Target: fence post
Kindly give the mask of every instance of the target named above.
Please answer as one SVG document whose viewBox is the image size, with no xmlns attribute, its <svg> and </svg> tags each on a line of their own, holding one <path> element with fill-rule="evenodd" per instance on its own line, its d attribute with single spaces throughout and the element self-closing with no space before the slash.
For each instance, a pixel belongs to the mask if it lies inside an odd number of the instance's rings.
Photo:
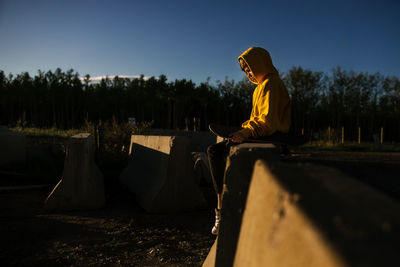
<svg viewBox="0 0 400 267">
<path fill-rule="evenodd" d="M 383 144 L 383 127 L 381 127 L 381 134 L 380 143 Z"/>
<path fill-rule="evenodd" d="M 98 150 L 99 152 L 103 152 L 104 150 L 104 126 L 101 120 L 100 119 L 97 130 L 98 132 Z"/>
<path fill-rule="evenodd" d="M 342 134 L 341 139 L 342 146 L 344 143 L 344 127 L 342 127 L 341 136 Z"/>
<path fill-rule="evenodd" d="M 303 136 L 304 134 L 304 128 L 302 128 L 301 133 Z"/>
<path fill-rule="evenodd" d="M 189 120 L 186 116 L 185 119 L 185 131 L 189 131 Z"/>
<path fill-rule="evenodd" d="M 360 141 L 361 137 L 361 129 L 362 128 L 358 127 L 358 144 L 360 144 L 360 143 L 361 139 Z"/>
</svg>

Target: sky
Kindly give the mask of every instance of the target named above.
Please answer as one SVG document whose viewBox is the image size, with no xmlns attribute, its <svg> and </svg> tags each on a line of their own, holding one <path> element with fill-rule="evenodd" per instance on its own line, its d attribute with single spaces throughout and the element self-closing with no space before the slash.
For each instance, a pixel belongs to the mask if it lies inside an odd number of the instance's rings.
<svg viewBox="0 0 400 267">
<path fill-rule="evenodd" d="M 327 73 L 338 66 L 346 70 L 400 76 L 400 0 L 362 1 L 308 1 L 284 0 L 276 1 L 174 0 L 110 1 L 68 0 L 0 0 L 0 70 L 16 75 L 26 71 L 32 76 L 36 75 L 38 70 L 46 71 L 61 68 L 64 72 L 72 68 L 82 76 L 87 74 L 91 76 L 114 75 L 134 76 L 138 75 L 153 76 L 166 75 L 169 82 L 178 79 L 190 79 L 198 84 L 206 81 L 209 76 L 214 81 L 228 79 L 240 80 L 244 77 L 236 58 L 250 46 L 259 46 L 268 50 L 277 69 L 281 72 L 286 72 L 295 66 Z"/>
</svg>

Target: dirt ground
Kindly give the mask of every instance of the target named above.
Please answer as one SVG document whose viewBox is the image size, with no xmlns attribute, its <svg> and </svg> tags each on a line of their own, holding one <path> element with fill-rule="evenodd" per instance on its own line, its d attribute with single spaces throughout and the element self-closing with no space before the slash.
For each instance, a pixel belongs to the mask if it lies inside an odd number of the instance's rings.
<svg viewBox="0 0 400 267">
<path fill-rule="evenodd" d="M 89 211 L 49 213 L 43 210 L 43 203 L 52 187 L 50 186 L 39 189 L 19 190 L 0 190 L 0 266 L 168 266 L 198 266 L 202 264 L 214 240 L 210 230 L 214 221 L 213 206 L 214 195 L 210 186 L 202 188 L 210 207 L 206 210 L 187 213 L 168 215 L 147 213 L 137 206 L 132 195 L 120 188 L 117 184 L 108 183 L 106 193 L 107 203 L 104 209 Z M 283 160 L 297 164 L 317 163 L 335 167 L 352 176 L 399 200 L 400 196 L 399 176 L 400 166 L 400 153 L 333 152 L 321 151 L 296 151 L 291 157 L 287 157 Z M 3 180 L 2 186 L 6 185 Z"/>
<path fill-rule="evenodd" d="M 213 221 L 212 210 L 207 210 L 173 215 L 149 214 L 138 207 L 132 197 L 126 192 L 115 192 L 107 197 L 107 205 L 104 209 L 89 211 L 48 213 L 43 210 L 43 202 L 49 192 L 50 188 L 0 192 L 0 234 L 1 238 L 0 253 L 0 260 L 1 266 L 150 266 L 198 266 L 203 262 L 214 240 L 210 232 Z"/>
</svg>

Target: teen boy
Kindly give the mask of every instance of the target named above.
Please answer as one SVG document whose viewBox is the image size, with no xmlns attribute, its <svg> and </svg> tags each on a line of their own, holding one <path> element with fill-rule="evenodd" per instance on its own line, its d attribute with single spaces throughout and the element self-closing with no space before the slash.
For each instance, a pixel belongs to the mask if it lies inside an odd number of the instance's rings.
<svg viewBox="0 0 400 267">
<path fill-rule="evenodd" d="M 224 181 L 224 175 L 226 160 L 228 154 L 231 146 L 241 143 L 248 138 L 256 139 L 272 135 L 279 132 L 284 133 L 288 133 L 291 123 L 291 107 L 289 95 L 276 69 L 273 65 L 269 52 L 262 48 L 258 47 L 251 47 L 239 56 L 238 60 L 241 68 L 251 82 L 257 85 L 253 93 L 251 114 L 249 119 L 242 124 L 240 130 L 230 134 L 230 139 L 208 147 L 207 151 L 210 165 L 214 188 L 217 194 L 218 206 L 215 210 L 216 216 L 215 224 L 212 231 L 217 236 L 220 222 L 220 210 L 222 206 L 222 189 Z"/>
</svg>

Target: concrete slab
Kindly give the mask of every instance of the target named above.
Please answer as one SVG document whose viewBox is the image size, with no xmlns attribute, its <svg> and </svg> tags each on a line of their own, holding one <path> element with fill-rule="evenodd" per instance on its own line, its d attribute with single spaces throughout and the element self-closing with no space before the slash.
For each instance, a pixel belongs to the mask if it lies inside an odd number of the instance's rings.
<svg viewBox="0 0 400 267">
<path fill-rule="evenodd" d="M 47 198 L 45 204 L 45 208 L 51 210 L 55 209 L 68 210 L 79 210 L 100 208 L 104 206 L 105 201 L 103 176 L 94 161 L 92 141 L 92 136 L 88 133 L 82 133 L 72 136 L 68 141 L 67 150 L 62 178 Z"/>
<path fill-rule="evenodd" d="M 231 149 L 227 162 L 223 195 L 222 217 L 218 239 L 211 250 L 203 266 L 395 266 L 397 262 L 397 253 L 400 249 L 400 212 L 400 203 L 364 184 L 334 169 L 323 166 L 282 162 L 279 158 L 277 151 L 270 147 L 259 144 L 244 144 Z"/>
<path fill-rule="evenodd" d="M 218 237 L 213 244 L 205 260 L 202 265 L 202 267 L 214 267 L 215 265 L 216 249 L 216 245 L 218 241 Z"/>
<path fill-rule="evenodd" d="M 397 266 L 400 235 L 400 206 L 399 202 L 352 178 L 335 169 L 316 165 L 293 165 L 280 163 L 274 164 L 263 162 L 275 179 L 279 186 L 275 194 L 275 202 L 270 197 L 269 204 L 264 206 L 264 213 L 270 213 L 279 214 L 278 219 L 268 225 L 264 222 L 264 229 L 277 239 L 273 243 L 265 244 L 264 250 L 269 251 L 266 256 L 269 261 L 278 260 L 280 266 L 293 266 L 296 258 L 299 262 L 303 260 L 304 266 L 368 266 Z M 285 256 L 289 247 L 294 252 L 292 261 Z M 256 175 L 260 176 L 264 171 L 264 180 L 266 171 L 260 170 Z M 322 265 L 316 263 L 322 259 L 327 260 Z M 253 222 L 256 218 L 251 215 L 249 220 Z M 243 236 L 252 235 L 244 230 Z M 329 253 L 335 258 L 327 257 Z M 256 235 L 261 236 L 260 231 Z M 262 186 L 259 184 L 254 187 Z M 277 204 L 272 207 L 273 203 Z"/>
<path fill-rule="evenodd" d="M 279 154 L 279 149 L 273 144 L 245 143 L 231 148 L 227 161 L 225 173 L 225 183 L 223 193 L 223 206 L 221 212 L 222 218 L 219 231 L 218 240 L 216 247 L 216 266 L 232 266 L 238 238 L 244 209 L 246 202 L 248 189 L 252 174 L 255 162 L 260 158 L 269 161 L 277 161 L 280 159 Z"/>
<path fill-rule="evenodd" d="M 150 128 L 152 129 L 147 129 L 143 135 L 152 136 L 186 136 L 191 138 L 190 147 L 190 152 L 206 152 L 207 147 L 211 145 L 216 143 L 217 137 L 209 131 L 196 131 L 198 132 L 190 131 L 177 130 L 167 129 L 160 129 Z"/>
<path fill-rule="evenodd" d="M 5 126 L 0 126 L 0 165 L 20 164 L 24 164 L 26 161 L 26 138 L 24 134 L 12 131 L 11 131 Z"/>
<path fill-rule="evenodd" d="M 323 266 L 327 267 L 336 266 L 346 266 L 345 262 L 325 238 L 323 234 L 303 211 L 299 207 L 296 202 L 301 197 L 297 194 L 293 194 L 280 184 L 279 179 L 270 170 L 267 164 L 262 161 L 258 161 L 255 166 L 248 195 L 245 212 L 244 213 L 234 262 L 234 266 L 301 266 L 316 267 Z"/>
<path fill-rule="evenodd" d="M 130 156 L 130 160 L 128 165 L 123 171 L 120 176 L 121 183 L 125 185 L 135 194 L 137 202 L 148 212 L 176 212 L 192 210 L 206 205 L 203 194 L 195 183 L 193 168 L 193 162 L 191 158 L 190 147 L 191 138 L 187 136 L 156 136 L 132 135 L 131 139 Z"/>
</svg>

